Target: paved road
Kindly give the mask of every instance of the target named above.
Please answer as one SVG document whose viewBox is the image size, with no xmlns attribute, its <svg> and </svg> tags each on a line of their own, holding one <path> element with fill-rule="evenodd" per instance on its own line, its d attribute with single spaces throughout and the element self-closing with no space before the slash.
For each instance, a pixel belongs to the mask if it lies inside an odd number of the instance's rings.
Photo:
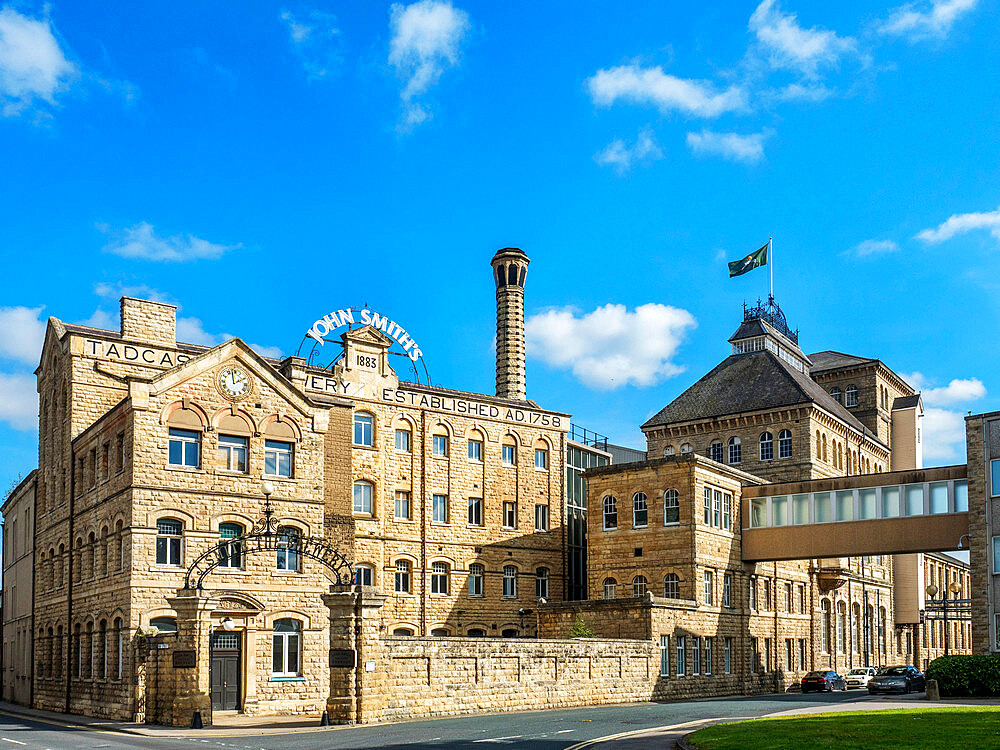
<svg viewBox="0 0 1000 750">
<path fill-rule="evenodd" d="M 884 700 L 856 692 L 802 695 L 794 694 L 652 704 L 636 704 L 452 718 L 383 725 L 326 729 L 254 736 L 236 731 L 222 735 L 213 730 L 211 736 L 178 738 L 134 736 L 110 731 L 93 731 L 49 721 L 0 714 L 0 750 L 71 750 L 145 748 L 169 750 L 199 746 L 207 749 L 228 748 L 232 750 L 326 750 L 376 748 L 391 750 L 456 749 L 487 750 L 492 747 L 561 750 L 586 740 L 656 727 L 723 717 L 754 717 L 810 705 L 857 702 L 859 710 L 868 702 Z"/>
</svg>

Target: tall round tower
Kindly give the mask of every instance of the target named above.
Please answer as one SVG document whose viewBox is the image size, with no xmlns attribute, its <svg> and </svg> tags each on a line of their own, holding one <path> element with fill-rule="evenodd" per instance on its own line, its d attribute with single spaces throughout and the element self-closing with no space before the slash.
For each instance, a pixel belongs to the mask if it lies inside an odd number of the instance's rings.
<svg viewBox="0 0 1000 750">
<path fill-rule="evenodd" d="M 530 259 L 520 248 L 503 248 L 496 253 L 491 262 L 496 286 L 497 305 L 496 380 L 496 396 L 521 401 L 526 401 L 524 307 L 524 284 Z"/>
</svg>

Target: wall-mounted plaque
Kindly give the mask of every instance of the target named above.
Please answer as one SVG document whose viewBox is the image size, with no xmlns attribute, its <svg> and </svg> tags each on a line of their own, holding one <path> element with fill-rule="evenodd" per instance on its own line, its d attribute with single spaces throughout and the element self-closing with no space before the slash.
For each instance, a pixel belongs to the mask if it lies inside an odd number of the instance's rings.
<svg viewBox="0 0 1000 750">
<path fill-rule="evenodd" d="M 355 668 L 357 656 L 355 650 L 349 649 L 340 649 L 332 648 L 329 653 L 329 666 L 332 668 Z"/>
<path fill-rule="evenodd" d="M 172 666 L 175 668 L 192 668 L 196 666 L 196 650 L 175 650 L 172 654 Z"/>
</svg>

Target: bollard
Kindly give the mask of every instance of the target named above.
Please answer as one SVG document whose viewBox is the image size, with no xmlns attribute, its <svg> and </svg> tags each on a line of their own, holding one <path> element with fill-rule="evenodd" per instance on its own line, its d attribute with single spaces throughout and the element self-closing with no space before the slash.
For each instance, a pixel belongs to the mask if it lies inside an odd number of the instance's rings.
<svg viewBox="0 0 1000 750">
<path fill-rule="evenodd" d="M 925 692 L 925 700 L 940 701 L 940 694 L 938 682 L 939 681 L 931 679 L 926 681 Z"/>
<path fill-rule="evenodd" d="M 330 726 L 330 723 L 328 713 L 325 709 L 322 714 L 320 722 L 320 726 Z"/>
<path fill-rule="evenodd" d="M 201 714 L 201 712 L 196 710 L 193 714 L 191 725 L 191 728 L 196 729 L 203 729 L 203 724 Z"/>
</svg>

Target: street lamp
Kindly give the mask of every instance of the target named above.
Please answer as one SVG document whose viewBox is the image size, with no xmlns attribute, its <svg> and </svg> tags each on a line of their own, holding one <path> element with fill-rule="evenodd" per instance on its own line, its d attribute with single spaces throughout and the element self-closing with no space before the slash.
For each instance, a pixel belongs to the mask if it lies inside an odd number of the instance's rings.
<svg viewBox="0 0 1000 750">
<path fill-rule="evenodd" d="M 928 585 L 925 590 L 931 600 L 940 592 L 942 596 L 941 608 L 943 612 L 944 652 L 946 658 L 949 654 L 949 638 L 948 623 L 949 591 L 955 599 L 963 591 L 961 584 L 957 581 L 953 581 L 948 584 L 947 589 L 939 589 L 936 585 L 932 584 Z"/>
<path fill-rule="evenodd" d="M 223 630 L 228 632 L 232 632 L 236 630 L 236 625 L 234 621 L 229 617 L 225 617 L 221 623 Z"/>
</svg>

